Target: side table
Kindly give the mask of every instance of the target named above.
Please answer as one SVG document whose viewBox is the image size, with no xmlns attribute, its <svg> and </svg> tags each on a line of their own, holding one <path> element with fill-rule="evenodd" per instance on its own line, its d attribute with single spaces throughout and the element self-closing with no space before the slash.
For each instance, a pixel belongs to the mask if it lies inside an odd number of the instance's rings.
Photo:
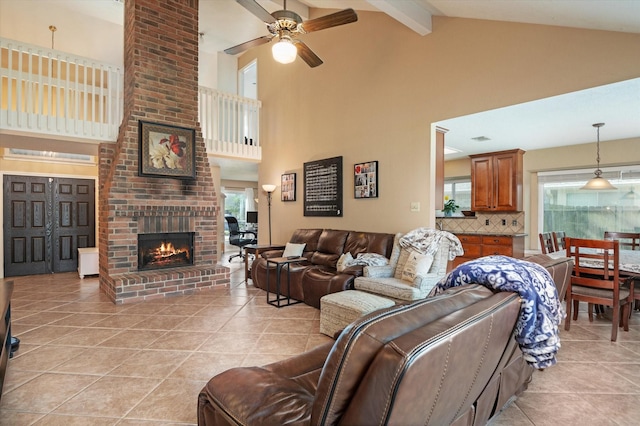
<svg viewBox="0 0 640 426">
<path fill-rule="evenodd" d="M 262 252 L 272 250 L 281 250 L 285 248 L 285 245 L 263 245 L 251 244 L 244 246 L 245 256 L 244 255 L 245 276 L 245 283 L 249 282 L 248 281 L 249 275 L 249 254 L 253 254 L 256 258 Z"/>
<path fill-rule="evenodd" d="M 99 252 L 97 247 L 88 247 L 84 248 L 78 248 L 78 270 L 79 276 L 82 280 L 85 275 L 92 275 L 99 274 L 99 260 L 98 256 Z"/>
<path fill-rule="evenodd" d="M 266 260 L 268 269 L 270 263 L 275 264 L 276 266 L 276 285 L 275 298 L 271 300 L 270 295 L 269 277 L 271 274 L 267 271 L 266 289 L 267 293 L 267 303 L 278 308 L 295 304 L 302 302 L 294 299 L 293 303 L 290 295 L 290 270 L 287 266 L 287 296 L 282 296 L 281 287 L 281 271 L 284 266 L 307 260 L 305 257 L 295 257 L 291 258 L 283 257 L 277 258 L 267 258 Z"/>
</svg>

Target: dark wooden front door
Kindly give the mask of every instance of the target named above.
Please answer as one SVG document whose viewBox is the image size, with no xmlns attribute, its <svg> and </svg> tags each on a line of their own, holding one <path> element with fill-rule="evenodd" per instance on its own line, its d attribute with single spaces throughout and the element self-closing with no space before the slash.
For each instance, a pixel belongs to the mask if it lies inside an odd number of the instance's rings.
<svg viewBox="0 0 640 426">
<path fill-rule="evenodd" d="M 18 176 L 6 175 L 3 180 L 4 196 L 4 268 L 5 276 L 12 276 L 73 271 L 77 269 L 77 248 L 95 246 L 95 180 Z"/>
</svg>

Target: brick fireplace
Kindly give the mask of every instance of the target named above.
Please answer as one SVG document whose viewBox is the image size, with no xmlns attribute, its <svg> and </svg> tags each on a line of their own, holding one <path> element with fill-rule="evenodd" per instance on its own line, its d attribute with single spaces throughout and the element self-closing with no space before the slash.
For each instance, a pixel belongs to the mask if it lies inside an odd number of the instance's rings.
<svg viewBox="0 0 640 426">
<path fill-rule="evenodd" d="M 229 269 L 217 265 L 217 197 L 198 120 L 198 0 L 127 0 L 125 4 L 124 101 L 124 117 L 116 144 L 101 144 L 99 159 L 99 256 L 101 289 L 117 304 L 160 298 L 170 295 L 191 294 L 201 290 L 229 284 Z M 138 124 L 141 120 L 195 130 L 196 180 L 138 176 Z M 140 269 L 138 234 L 163 234 L 184 233 L 193 236 L 191 264 L 162 268 Z"/>
</svg>

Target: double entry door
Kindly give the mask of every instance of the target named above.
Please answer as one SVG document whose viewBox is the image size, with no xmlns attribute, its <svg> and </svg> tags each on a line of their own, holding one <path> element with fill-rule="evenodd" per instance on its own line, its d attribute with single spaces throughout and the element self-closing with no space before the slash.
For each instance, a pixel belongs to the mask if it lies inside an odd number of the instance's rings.
<svg viewBox="0 0 640 426">
<path fill-rule="evenodd" d="M 77 269 L 77 248 L 95 247 L 95 181 L 91 179 L 75 179 L 5 175 L 3 181 L 3 208 L 4 276 L 13 276 L 73 271 Z"/>
</svg>

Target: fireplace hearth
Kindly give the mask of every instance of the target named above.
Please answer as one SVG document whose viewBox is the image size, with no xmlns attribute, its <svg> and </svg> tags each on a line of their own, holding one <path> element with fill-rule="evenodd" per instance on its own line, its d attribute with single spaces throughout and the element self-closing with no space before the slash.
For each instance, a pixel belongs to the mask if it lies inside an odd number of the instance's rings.
<svg viewBox="0 0 640 426">
<path fill-rule="evenodd" d="M 161 269 L 192 265 L 194 255 L 193 250 L 194 232 L 177 232 L 175 233 L 162 233 L 138 234 L 138 270 Z"/>
</svg>

